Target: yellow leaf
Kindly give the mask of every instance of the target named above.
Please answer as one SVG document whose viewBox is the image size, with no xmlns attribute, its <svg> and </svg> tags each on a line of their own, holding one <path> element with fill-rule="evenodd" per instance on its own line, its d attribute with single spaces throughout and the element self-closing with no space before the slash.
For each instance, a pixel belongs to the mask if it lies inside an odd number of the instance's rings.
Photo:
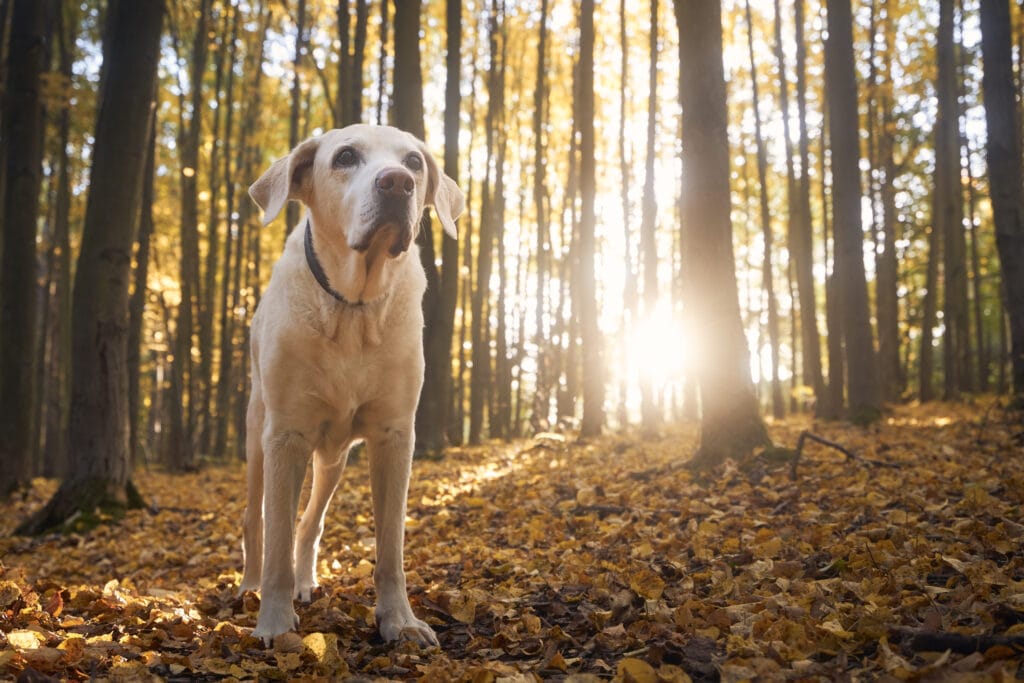
<svg viewBox="0 0 1024 683">
<path fill-rule="evenodd" d="M 640 596 L 648 600 L 656 600 L 660 598 L 665 588 L 665 583 L 661 576 L 649 569 L 643 568 L 633 574 L 630 580 L 630 588 Z"/>
<path fill-rule="evenodd" d="M 450 597 L 449 612 L 453 618 L 462 623 L 467 624 L 474 623 L 477 603 L 473 596 L 465 592 L 453 592 Z"/>
<path fill-rule="evenodd" d="M 819 624 L 819 628 L 841 638 L 846 639 L 852 638 L 854 635 L 852 632 L 845 630 L 839 622 L 834 620 L 829 620 Z"/>
<path fill-rule="evenodd" d="M 619 662 L 617 669 L 617 675 L 614 681 L 619 681 L 622 683 L 658 683 L 658 676 L 656 671 L 650 664 L 643 660 L 635 658 L 625 658 Z"/>
<path fill-rule="evenodd" d="M 11 647 L 20 650 L 25 650 L 38 648 L 45 643 L 46 638 L 43 634 L 30 630 L 14 630 L 7 634 L 7 640 Z"/>
</svg>

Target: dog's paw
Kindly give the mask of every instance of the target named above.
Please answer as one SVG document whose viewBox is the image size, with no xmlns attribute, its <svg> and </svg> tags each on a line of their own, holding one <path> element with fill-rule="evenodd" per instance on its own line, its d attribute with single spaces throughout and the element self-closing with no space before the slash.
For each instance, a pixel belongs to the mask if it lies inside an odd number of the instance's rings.
<svg viewBox="0 0 1024 683">
<path fill-rule="evenodd" d="M 297 581 L 294 598 L 304 603 L 308 603 L 312 601 L 312 595 L 319 585 L 314 578 L 313 580 Z"/>
<path fill-rule="evenodd" d="M 414 616 L 410 609 L 401 611 L 384 613 L 378 610 L 375 616 L 381 636 L 388 642 L 399 641 L 412 641 L 422 647 L 439 646 L 436 634 L 428 624 Z"/>
<path fill-rule="evenodd" d="M 297 629 L 299 624 L 298 616 L 290 603 L 286 606 L 275 609 L 265 604 L 261 606 L 257 620 L 257 624 L 252 633 L 253 637 L 262 639 L 266 647 L 270 647 L 275 636 Z"/>
</svg>

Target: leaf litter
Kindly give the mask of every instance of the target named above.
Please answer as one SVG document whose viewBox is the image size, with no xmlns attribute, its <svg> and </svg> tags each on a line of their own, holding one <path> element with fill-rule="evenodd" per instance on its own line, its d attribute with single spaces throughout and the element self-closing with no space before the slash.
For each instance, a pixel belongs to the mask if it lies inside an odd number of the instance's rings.
<svg viewBox="0 0 1024 683">
<path fill-rule="evenodd" d="M 955 677 L 997 681 L 1024 677 L 1024 429 L 1020 416 L 995 405 L 936 405 L 900 407 L 869 428 L 795 418 L 769 425 L 776 444 L 791 445 L 808 429 L 856 455 L 849 458 L 812 441 L 802 448 L 798 466 L 775 457 L 757 457 L 697 476 L 684 467 L 698 438 L 695 428 L 674 428 L 656 441 L 619 433 L 585 443 L 550 433 L 525 441 L 450 449 L 442 460 L 414 462 L 407 523 L 406 562 L 412 607 L 438 632 L 441 648 L 384 644 L 374 628 L 372 579 L 374 544 L 365 456 L 351 462 L 329 512 L 319 558 L 320 587 L 309 605 L 299 605 L 300 631 L 279 637 L 269 649 L 251 636 L 259 604 L 258 594 L 238 595 L 245 468 L 240 464 L 211 466 L 196 474 L 171 475 L 152 469 L 138 471 L 135 481 L 152 508 L 88 531 L 33 539 L 8 536 L 14 525 L 55 491 L 55 483 L 39 479 L 27 494 L 0 509 L 0 676 L 23 680 L 446 680 L 513 683 L 541 680 L 651 682 L 722 680 L 944 680 Z"/>
</svg>

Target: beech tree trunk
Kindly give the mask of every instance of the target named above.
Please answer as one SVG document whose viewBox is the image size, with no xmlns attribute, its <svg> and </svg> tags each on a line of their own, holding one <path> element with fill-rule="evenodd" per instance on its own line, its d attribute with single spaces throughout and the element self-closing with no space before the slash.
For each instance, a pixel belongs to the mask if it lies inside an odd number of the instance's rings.
<svg viewBox="0 0 1024 683">
<path fill-rule="evenodd" d="M 873 336 L 869 316 L 863 245 L 859 159 L 857 87 L 854 68 L 851 9 L 849 0 L 828 0 L 827 7 L 829 37 L 826 44 L 826 91 L 829 104 L 832 159 L 836 288 L 848 376 L 848 416 L 855 421 L 874 421 L 880 412 L 877 372 Z"/>
<path fill-rule="evenodd" d="M 640 233 L 640 248 L 643 266 L 643 291 L 644 315 L 649 319 L 654 316 L 658 298 L 658 286 L 656 230 L 657 202 L 655 195 L 654 173 L 656 150 L 658 48 L 658 0 L 650 0 L 649 63 L 649 86 L 645 175 L 642 205 L 642 217 Z M 655 435 L 662 417 L 654 396 L 654 378 L 648 372 L 640 377 L 642 430 L 647 435 Z"/>
<path fill-rule="evenodd" d="M 130 483 L 130 472 L 126 358 L 132 246 L 139 213 L 143 175 L 149 135 L 164 6 L 162 0 L 135 0 L 112 4 L 104 50 L 105 72 L 100 111 L 97 119 L 91 181 L 76 275 L 73 307 L 72 378 L 69 435 L 71 473 L 46 506 L 18 529 L 18 533 L 37 533 L 64 523 L 76 510 L 90 516 L 98 508 L 115 516 L 128 505 L 142 503 Z"/>
<path fill-rule="evenodd" d="M 675 14 L 680 36 L 680 99 L 683 111 L 683 161 L 684 165 L 683 204 L 684 272 L 690 272 L 689 306 L 693 311 L 693 346 L 698 359 L 696 368 L 702 410 L 700 445 L 692 465 L 701 469 L 715 465 L 730 457 L 743 458 L 754 448 L 769 441 L 760 416 L 750 376 L 749 355 L 740 312 L 732 240 L 726 91 L 723 66 L 721 0 L 675 0 Z"/>
<path fill-rule="evenodd" d="M 578 250 L 579 258 L 579 270 L 573 295 L 574 305 L 579 304 L 582 350 L 582 382 L 583 412 L 580 433 L 584 438 L 600 435 L 604 422 L 604 382 L 603 353 L 598 316 L 595 270 L 596 246 L 596 216 L 595 212 L 596 188 L 594 74 L 594 0 L 582 0 L 580 11 L 579 103 L 580 155 L 580 187 L 581 207 Z"/>
<path fill-rule="evenodd" d="M 42 175 L 43 108 L 40 77 L 45 65 L 45 29 L 46 3 L 41 0 L 16 0 L 13 7 L 7 80 L 3 111 L 3 136 L 6 146 L 3 198 L 2 255 L 0 262 L 0 469 L 4 473 L 0 487 L 0 500 L 27 482 L 30 476 L 36 431 L 33 422 L 35 398 L 36 318 L 37 296 L 36 271 L 36 238 Z"/>
<path fill-rule="evenodd" d="M 767 183 L 767 153 L 762 131 L 760 112 L 758 106 L 760 101 L 753 43 L 753 29 L 749 0 L 747 0 L 745 7 L 747 26 L 747 37 L 752 89 L 752 96 L 755 127 L 755 133 L 760 208 L 764 250 L 762 275 L 765 303 L 768 315 L 768 329 L 771 363 L 771 401 L 774 418 L 780 419 L 784 416 L 785 407 L 779 374 L 779 357 L 780 337 L 778 313 L 774 289 L 773 254 L 773 233 Z"/>
<path fill-rule="evenodd" d="M 799 137 L 800 174 L 794 226 L 795 233 L 791 242 L 792 256 L 795 262 L 799 299 L 802 340 L 802 365 L 804 382 L 812 387 L 819 411 L 827 401 L 822 366 L 820 337 L 817 318 L 817 304 L 813 268 L 813 236 L 811 211 L 810 144 L 807 128 L 806 47 L 804 37 L 804 0 L 795 0 L 795 19 L 797 102 Z"/>
<path fill-rule="evenodd" d="M 954 33 L 955 0 L 939 0 L 939 25 L 936 48 L 938 68 L 936 90 L 938 105 L 938 115 L 935 127 L 935 150 L 936 156 L 933 228 L 943 242 L 943 317 L 944 399 L 955 400 L 970 383 L 970 346 L 967 304 L 966 243 L 963 225 L 963 193 L 961 181 L 961 164 Z"/>
<path fill-rule="evenodd" d="M 1017 127 L 1018 110 L 1014 91 L 1010 9 L 1008 0 L 981 0 L 981 23 L 984 66 L 983 87 L 988 134 L 987 155 L 995 232 L 1004 288 L 1004 303 L 1009 321 L 1009 345 L 1013 391 L 1019 398 L 1024 395 L 1024 192 L 1022 182 L 1022 161 L 1020 139 Z"/>
</svg>

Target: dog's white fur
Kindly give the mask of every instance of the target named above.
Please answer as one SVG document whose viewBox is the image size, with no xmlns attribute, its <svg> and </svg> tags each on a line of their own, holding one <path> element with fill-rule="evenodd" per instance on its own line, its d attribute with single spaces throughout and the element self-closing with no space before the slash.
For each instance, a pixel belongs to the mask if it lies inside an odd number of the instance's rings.
<svg viewBox="0 0 1024 683">
<path fill-rule="evenodd" d="M 246 434 L 248 497 L 244 526 L 244 573 L 240 591 L 262 589 L 261 604 L 254 635 L 267 641 L 298 626 L 292 598 L 309 601 L 316 581 L 317 552 L 326 510 L 343 471 L 351 444 L 364 439 L 369 461 L 376 539 L 376 623 L 385 640 L 410 639 L 423 644 L 438 644 L 432 628 L 414 616 L 408 600 L 403 562 L 404 522 L 414 439 L 414 416 L 424 374 L 421 300 L 426 283 L 414 241 L 424 207 L 433 205 L 445 231 L 455 237 L 454 221 L 463 209 L 463 196 L 454 182 L 443 174 L 421 140 L 392 127 L 354 125 L 309 139 L 274 164 L 250 188 L 251 196 L 264 211 L 264 225 L 273 220 L 289 199 L 304 202 L 308 215 L 291 233 L 251 325 L 252 379 Z M 304 239 L 307 218 L 312 230 L 314 249 L 332 288 L 351 303 L 339 302 L 318 284 L 305 258 Z M 391 199 L 377 186 L 382 173 L 397 174 L 409 191 L 407 213 L 383 206 Z M 309 456 L 313 456 L 313 490 L 296 532 L 294 522 Z"/>
</svg>

